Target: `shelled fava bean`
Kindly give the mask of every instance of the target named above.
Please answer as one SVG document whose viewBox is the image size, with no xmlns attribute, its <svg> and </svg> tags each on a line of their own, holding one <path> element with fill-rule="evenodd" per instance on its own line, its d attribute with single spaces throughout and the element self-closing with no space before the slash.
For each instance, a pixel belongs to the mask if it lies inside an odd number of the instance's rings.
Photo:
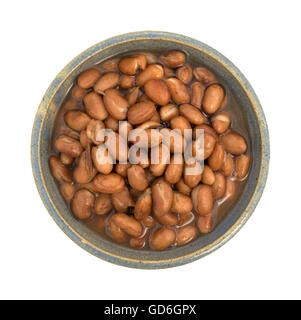
<svg viewBox="0 0 301 320">
<path fill-rule="evenodd" d="M 227 97 L 224 87 L 219 84 L 214 74 L 204 67 L 192 67 L 182 51 L 170 51 L 157 56 L 151 53 L 144 53 L 108 60 L 99 65 L 84 71 L 79 75 L 68 99 L 62 107 L 62 118 L 57 129 L 54 147 L 59 154 L 50 157 L 49 162 L 53 176 L 59 183 L 61 194 L 70 205 L 72 212 L 76 218 L 83 220 L 93 220 L 94 228 L 104 230 L 117 243 L 126 243 L 135 248 L 149 247 L 155 250 L 164 250 L 172 246 L 181 246 L 195 239 L 198 235 L 211 232 L 216 224 L 217 206 L 236 197 L 238 184 L 247 177 L 250 165 L 250 156 L 245 138 L 232 129 L 231 116 L 223 109 L 227 104 Z M 121 159 L 130 157 L 129 148 L 135 142 L 128 142 L 127 138 L 135 128 L 144 129 L 149 134 L 152 129 L 158 134 L 157 144 L 150 141 L 141 141 L 147 159 L 152 148 L 158 148 L 161 159 L 159 164 L 146 163 L 130 164 L 119 163 Z M 192 156 L 195 156 L 198 141 L 196 129 L 204 129 L 204 168 L 200 174 L 188 175 L 188 169 L 200 165 L 199 158 L 192 163 L 184 163 L 184 158 L 182 154 L 187 146 L 183 134 L 185 129 L 193 129 Z M 100 139 L 100 131 L 106 128 L 114 131 L 117 139 L 121 133 L 118 129 L 118 120 L 124 120 L 125 129 L 119 142 L 125 151 L 121 153 L 113 149 L 106 139 Z M 176 150 L 176 143 L 170 140 L 170 150 L 162 133 L 162 128 L 166 130 L 177 129 L 183 143 L 182 150 Z M 164 157 L 170 157 L 170 164 L 162 163 Z M 182 159 L 179 164 L 175 162 L 176 155 Z M 113 165 L 111 159 L 116 159 L 117 163 Z"/>
</svg>

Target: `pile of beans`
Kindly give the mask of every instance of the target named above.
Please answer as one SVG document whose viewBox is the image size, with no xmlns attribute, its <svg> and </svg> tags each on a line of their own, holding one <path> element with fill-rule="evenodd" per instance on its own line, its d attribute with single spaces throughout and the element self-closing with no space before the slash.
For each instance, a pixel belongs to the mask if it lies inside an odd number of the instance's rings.
<svg viewBox="0 0 301 320">
<path fill-rule="evenodd" d="M 213 73 L 202 66 L 192 67 L 183 52 L 174 50 L 158 55 L 151 53 L 142 53 L 108 60 L 81 73 L 61 109 L 60 116 L 57 120 L 54 141 L 55 154 L 50 157 L 49 162 L 52 173 L 58 183 L 62 195 L 68 203 L 74 216 L 82 221 L 92 221 L 94 230 L 101 230 L 116 242 L 127 244 L 134 248 L 148 248 L 160 250 L 189 243 L 199 235 L 211 232 L 216 224 L 216 209 L 222 203 L 233 200 L 237 192 L 238 184 L 247 177 L 250 165 L 250 157 L 246 140 L 243 136 L 232 129 L 230 114 L 224 110 L 228 103 L 226 92 Z M 160 156 L 159 163 L 122 164 L 119 159 L 129 157 L 129 147 L 134 144 L 127 139 L 135 128 L 145 129 L 148 134 L 151 130 L 158 135 L 157 144 L 147 141 L 139 141 L 143 144 L 143 151 L 148 157 L 152 148 L 157 148 Z M 204 158 L 186 164 L 182 154 L 187 146 L 183 134 L 185 129 L 192 129 L 192 156 L 195 156 L 198 145 L 196 129 L 204 129 Z M 125 154 L 121 155 L 117 148 L 113 149 L 106 139 L 99 139 L 100 133 L 104 128 L 113 130 L 120 143 L 124 144 Z M 183 148 L 180 152 L 176 151 L 176 140 L 170 140 L 170 150 L 166 145 L 165 137 L 161 133 L 163 128 L 167 130 L 178 129 Z M 189 168 L 200 166 L 200 160 L 204 160 L 204 168 L 198 175 L 187 174 Z M 120 120 L 124 121 L 125 129 L 121 138 L 118 124 Z M 176 155 L 183 159 L 180 164 L 175 162 Z M 170 156 L 169 165 L 162 161 Z M 116 160 L 116 164 L 112 164 L 112 159 Z"/>
</svg>

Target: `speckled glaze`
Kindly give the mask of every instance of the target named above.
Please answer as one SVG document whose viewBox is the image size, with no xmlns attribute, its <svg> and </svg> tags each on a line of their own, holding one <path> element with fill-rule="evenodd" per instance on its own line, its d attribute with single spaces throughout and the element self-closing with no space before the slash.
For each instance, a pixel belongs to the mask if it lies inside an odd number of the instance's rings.
<svg viewBox="0 0 301 320">
<path fill-rule="evenodd" d="M 75 243 L 96 256 L 112 263 L 129 267 L 150 269 L 174 267 L 194 261 L 212 252 L 220 247 L 235 235 L 246 222 L 254 210 L 262 194 L 267 179 L 269 160 L 269 134 L 264 114 L 258 99 L 250 84 L 238 69 L 226 58 L 218 52 L 205 44 L 182 35 L 163 32 L 144 31 L 126 34 L 111 38 L 97 44 L 83 52 L 69 63 L 57 76 L 45 93 L 36 115 L 32 132 L 31 155 L 34 178 L 41 197 L 48 211 L 58 225 Z M 252 165 L 249 177 L 242 195 L 226 218 L 209 234 L 202 237 L 185 246 L 160 252 L 152 251 L 141 251 L 127 248 L 101 238 L 92 232 L 73 217 L 61 196 L 49 169 L 48 160 L 53 124 L 58 110 L 67 93 L 77 76 L 84 70 L 112 56 L 130 51 L 143 50 L 152 50 L 165 51 L 170 49 L 178 49 L 183 50 L 202 65 L 207 66 L 226 82 L 243 110 L 243 113 L 248 120 L 247 124 L 251 139 Z"/>
</svg>

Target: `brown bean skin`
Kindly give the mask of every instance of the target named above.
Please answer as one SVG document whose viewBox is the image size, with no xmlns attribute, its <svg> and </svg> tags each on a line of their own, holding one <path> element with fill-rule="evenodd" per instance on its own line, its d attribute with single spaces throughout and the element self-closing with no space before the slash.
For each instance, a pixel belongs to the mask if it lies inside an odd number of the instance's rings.
<svg viewBox="0 0 301 320">
<path fill-rule="evenodd" d="M 76 87 L 75 86 L 72 90 L 72 97 L 77 100 L 82 100 L 86 93 L 86 90 L 82 88 Z"/>
<path fill-rule="evenodd" d="M 136 73 L 139 69 L 143 70 L 146 68 L 147 62 L 145 55 L 141 54 L 140 54 L 133 57 L 126 57 L 122 59 L 120 61 L 118 66 L 120 71 L 125 74 L 130 75 L 135 75 Z"/>
<path fill-rule="evenodd" d="M 148 66 L 146 66 L 148 67 L 137 76 L 137 86 L 140 87 L 144 86 L 144 85 L 148 80 L 152 79 L 156 79 L 160 80 L 163 79 L 164 75 L 164 71 L 162 66 L 157 64 L 152 64 Z"/>
<path fill-rule="evenodd" d="M 212 118 L 212 125 L 216 132 L 220 134 L 225 132 L 229 127 L 231 122 L 231 118 L 230 117 L 227 113 L 223 112 L 220 112 Z"/>
<path fill-rule="evenodd" d="M 192 211 L 193 207 L 192 201 L 191 198 L 179 192 L 173 192 L 173 200 L 171 210 L 171 212 L 182 215 Z"/>
<path fill-rule="evenodd" d="M 81 220 L 87 219 L 91 216 L 93 205 L 94 207 L 95 198 L 94 194 L 89 191 L 85 189 L 79 189 L 75 194 L 71 203 L 71 208 L 73 213 L 77 218 Z"/>
<path fill-rule="evenodd" d="M 231 178 L 232 177 L 227 177 L 226 182 L 226 188 L 225 192 L 224 197 L 226 201 L 231 200 L 234 198 L 236 191 L 236 181 Z"/>
<path fill-rule="evenodd" d="M 183 83 L 188 84 L 192 79 L 193 74 L 192 73 L 192 67 L 188 64 L 186 64 L 181 67 L 177 69 L 176 75 L 178 79 L 182 81 Z"/>
<path fill-rule="evenodd" d="M 128 89 L 133 87 L 135 83 L 135 77 L 126 75 L 122 75 L 120 79 L 120 87 L 124 89 Z"/>
<path fill-rule="evenodd" d="M 216 82 L 216 79 L 214 75 L 207 69 L 202 67 L 198 67 L 193 70 L 193 73 L 196 79 L 204 85 L 206 85 L 206 86 L 214 82 Z"/>
<path fill-rule="evenodd" d="M 224 98 L 224 90 L 220 85 L 216 84 L 211 84 L 205 91 L 203 101 L 203 110 L 208 114 L 212 114 L 216 112 L 221 106 L 221 104 Z"/>
<path fill-rule="evenodd" d="M 134 207 L 135 205 L 128 188 L 126 186 L 119 192 L 113 193 L 111 197 L 112 201 L 112 203 L 117 212 L 127 212 L 128 208 L 130 207 Z"/>
<path fill-rule="evenodd" d="M 71 201 L 75 193 L 76 189 L 74 183 L 70 183 L 66 182 L 60 186 L 60 190 L 62 194 L 66 201 Z"/>
<path fill-rule="evenodd" d="M 93 183 L 97 192 L 100 192 L 109 194 L 117 192 L 120 192 L 123 188 L 125 184 L 124 180 L 120 175 L 113 173 L 111 173 L 107 175 L 101 174 L 99 174 L 94 178 Z"/>
<path fill-rule="evenodd" d="M 113 72 L 111 72 L 104 74 L 102 77 L 98 79 L 94 86 L 94 91 L 100 94 L 104 94 L 105 90 L 112 88 L 114 88 L 118 85 L 119 81 L 119 76 L 118 74 Z"/>
<path fill-rule="evenodd" d="M 223 173 L 226 177 L 231 176 L 234 170 L 234 161 L 230 154 L 226 154 L 223 165 L 222 165 L 221 169 Z"/>
<path fill-rule="evenodd" d="M 87 136 L 87 132 L 86 130 L 82 130 L 80 133 L 80 142 L 81 146 L 85 149 L 89 149 L 87 148 L 91 147 L 92 143 L 91 139 Z"/>
<path fill-rule="evenodd" d="M 116 119 L 117 120 L 125 120 L 127 116 L 127 112 L 129 107 L 129 103 L 128 102 L 117 89 L 107 89 L 104 94 L 104 102 L 106 109 L 112 117 Z"/>
<path fill-rule="evenodd" d="M 159 59 L 161 60 L 164 65 L 170 68 L 176 68 L 182 65 L 186 62 L 186 57 L 185 53 L 175 50 L 171 50 L 173 51 L 170 51 L 161 55 L 160 55 Z"/>
<path fill-rule="evenodd" d="M 156 180 L 152 186 L 153 210 L 156 215 L 157 216 L 161 216 L 169 212 L 171 208 L 173 200 L 173 191 L 170 185 L 164 179 L 160 178 Z"/>
<path fill-rule="evenodd" d="M 151 237 L 150 244 L 152 248 L 156 250 L 161 250 L 159 251 L 166 249 L 171 246 L 175 242 L 176 238 L 176 234 L 174 230 L 164 227 L 162 228 L 160 228 L 153 233 Z"/>
<path fill-rule="evenodd" d="M 175 103 L 180 104 L 189 103 L 190 101 L 190 96 L 186 86 L 185 85 L 182 81 L 176 78 L 168 78 L 165 83 L 168 87 L 172 98 Z"/>
<path fill-rule="evenodd" d="M 178 229 L 176 240 L 176 244 L 179 246 L 186 244 L 190 242 L 194 239 L 196 238 L 198 231 L 196 227 L 191 225 L 189 225 Z"/>
<path fill-rule="evenodd" d="M 59 181 L 60 182 L 72 182 L 72 180 L 70 172 L 68 167 L 61 163 L 61 162 L 57 157 L 53 156 L 52 155 L 49 159 L 49 164 L 51 172 L 55 179 Z"/>
<path fill-rule="evenodd" d="M 152 197 L 151 190 L 152 189 L 148 188 L 142 193 L 144 194 L 140 195 L 136 203 L 134 211 L 134 215 L 137 220 L 142 220 L 151 214 L 152 204 Z"/>
<path fill-rule="evenodd" d="M 183 178 L 184 182 L 188 187 L 193 188 L 197 186 L 201 180 L 202 176 L 202 169 L 199 162 L 195 161 L 193 164 L 185 163 L 184 170 Z M 190 173 L 188 172 L 192 170 L 194 170 L 195 171 L 191 173 L 193 174 L 188 174 Z"/>
<path fill-rule="evenodd" d="M 169 121 L 173 118 L 177 116 L 178 116 L 179 112 L 178 107 L 175 105 L 171 104 L 167 104 L 167 105 L 161 107 L 160 110 L 160 117 L 162 121 Z"/>
<path fill-rule="evenodd" d="M 93 165 L 93 163 L 91 157 L 90 150 L 85 150 L 81 155 L 79 159 L 78 163 L 73 172 L 73 177 L 76 182 L 80 184 L 85 184 L 90 182 L 95 176 L 97 172 L 97 171 Z"/>
<path fill-rule="evenodd" d="M 94 144 L 99 145 L 103 144 L 104 140 L 104 131 L 105 127 L 104 123 L 100 120 L 97 120 L 91 119 L 88 124 L 86 130 L 87 138 L 94 143 Z"/>
<path fill-rule="evenodd" d="M 110 116 L 104 121 L 106 129 L 111 129 L 111 130 L 116 132 L 117 130 L 118 132 L 119 125 L 118 120 L 117 120 L 114 118 Z"/>
<path fill-rule="evenodd" d="M 237 179 L 242 180 L 247 176 L 249 170 L 250 164 L 250 155 L 244 154 L 241 155 L 235 159 L 235 161 L 236 175 Z"/>
<path fill-rule="evenodd" d="M 197 222 L 197 226 L 201 234 L 206 234 L 210 233 L 213 229 L 214 226 L 213 215 L 211 214 L 207 215 L 198 217 Z"/>
<path fill-rule="evenodd" d="M 123 213 L 116 213 L 111 217 L 111 221 L 118 227 L 129 235 L 133 237 L 137 237 L 141 236 L 143 229 L 141 224 L 134 218 Z"/>
<path fill-rule="evenodd" d="M 168 147 L 164 144 L 160 144 L 160 145 L 153 148 L 154 153 L 157 153 L 157 151 L 159 156 L 158 161 L 158 163 L 151 163 L 150 166 L 150 170 L 151 174 L 155 176 L 159 176 L 163 175 L 168 163 L 169 163 L 170 159 L 170 153 Z"/>
<path fill-rule="evenodd" d="M 119 243 L 123 243 L 127 241 L 128 239 L 128 235 L 119 227 L 110 219 L 108 224 L 108 228 L 111 236 L 115 241 Z"/>
<path fill-rule="evenodd" d="M 101 75 L 101 73 L 99 70 L 92 68 L 93 69 L 89 69 L 81 73 L 78 78 L 77 81 L 79 87 L 85 89 L 91 88 L 97 80 Z"/>
<path fill-rule="evenodd" d="M 85 109 L 89 116 L 90 116 L 95 119 L 99 120 L 103 120 L 107 118 L 108 117 L 108 113 L 104 105 L 103 100 L 101 96 L 94 92 L 87 93 L 84 97 L 83 102 L 84 100 Z"/>
<path fill-rule="evenodd" d="M 65 165 L 71 165 L 73 162 L 74 160 L 75 159 L 68 154 L 66 153 L 61 153 L 60 156 L 60 161 Z"/>
<path fill-rule="evenodd" d="M 208 125 L 204 124 L 200 125 L 199 125 L 195 127 L 194 126 L 193 133 L 193 139 L 196 139 L 196 134 L 197 130 L 204 130 L 204 134 L 205 133 L 212 135 L 217 142 L 218 140 L 218 136 L 214 129 Z"/>
<path fill-rule="evenodd" d="M 175 188 L 180 192 L 186 195 L 190 195 L 191 191 L 191 188 L 187 185 L 185 183 L 183 179 L 182 178 L 179 180 L 180 181 L 176 183 Z"/>
<path fill-rule="evenodd" d="M 143 218 L 142 222 L 144 226 L 148 228 L 152 228 L 156 225 L 156 221 L 153 217 L 149 215 L 150 216 L 145 216 L 147 217 Z"/>
<path fill-rule="evenodd" d="M 245 139 L 239 134 L 233 131 L 230 131 L 221 137 L 221 141 L 226 151 L 234 155 L 239 155 L 246 152 L 247 148 L 247 145 Z"/>
<path fill-rule="evenodd" d="M 220 143 L 216 143 L 215 147 L 211 155 L 208 159 L 208 163 L 212 170 L 215 171 L 219 170 L 222 166 L 224 162 L 225 154 L 224 148 L 223 147 Z"/>
<path fill-rule="evenodd" d="M 64 116 L 65 123 L 72 129 L 76 131 L 80 131 L 85 129 L 87 125 L 90 120 L 90 117 L 85 113 L 81 111 L 75 110 L 70 110 L 72 111 L 68 111 Z"/>
<path fill-rule="evenodd" d="M 103 215 L 107 214 L 111 212 L 113 208 L 111 197 L 111 195 L 109 194 L 100 194 L 97 198 L 95 202 L 95 206 L 94 208 L 95 214 L 99 215 Z"/>
<path fill-rule="evenodd" d="M 139 95 L 140 92 L 138 87 L 133 87 L 135 88 L 131 88 L 128 92 L 125 97 L 128 102 L 129 106 L 131 106 L 135 104 L 137 102 Z"/>
<path fill-rule="evenodd" d="M 225 177 L 222 173 L 218 172 L 216 172 L 215 175 L 215 181 L 212 186 L 213 194 L 214 199 L 216 200 L 220 199 L 224 196 L 226 188 L 226 181 Z"/>
<path fill-rule="evenodd" d="M 153 101 L 157 104 L 161 106 L 168 104 L 170 100 L 171 96 L 168 88 L 166 84 L 161 80 L 154 79 L 150 79 L 145 83 L 144 88 L 146 95 Z"/>
<path fill-rule="evenodd" d="M 62 135 L 58 137 L 59 138 L 55 141 L 54 145 L 57 150 L 62 153 L 64 153 L 74 158 L 78 157 L 82 153 L 83 149 L 79 141 L 65 135 Z"/>
<path fill-rule="evenodd" d="M 158 111 L 156 110 L 154 114 L 150 120 L 151 121 L 159 123 L 161 125 L 160 121 L 161 123 L 161 120 L 160 115 Z"/>
<path fill-rule="evenodd" d="M 204 168 L 202 176 L 202 180 L 201 180 L 203 184 L 212 185 L 214 184 L 215 180 L 215 175 L 212 169 L 207 165 L 205 165 Z"/>
<path fill-rule="evenodd" d="M 150 119 L 154 114 L 156 110 L 154 103 L 150 102 L 139 102 L 129 108 L 128 113 L 128 121 L 133 125 L 141 124 L 142 123 Z"/>
<path fill-rule="evenodd" d="M 161 216 L 157 216 L 156 214 L 156 218 L 161 225 L 166 226 L 170 226 L 168 227 L 175 226 L 176 226 L 178 222 L 178 217 L 174 214 L 169 212 Z"/>
<path fill-rule="evenodd" d="M 189 104 L 183 104 L 179 106 L 179 111 L 181 115 L 187 118 L 187 119 L 191 124 L 198 125 L 205 123 L 207 120 L 207 118 L 195 107 Z"/>
<path fill-rule="evenodd" d="M 191 86 L 191 104 L 196 107 L 196 108 L 201 109 L 202 102 L 204 94 L 204 89 L 203 85 L 199 82 L 194 82 Z"/>
<path fill-rule="evenodd" d="M 147 237 L 147 233 L 145 236 L 141 237 L 131 238 L 129 242 L 130 246 L 133 248 L 140 249 L 144 247 L 146 242 Z"/>
<path fill-rule="evenodd" d="M 167 168 L 165 172 L 165 180 L 171 184 L 176 184 L 181 178 L 183 171 L 184 164 L 184 160 L 182 155 L 178 154 L 179 155 L 174 155 L 171 157 L 170 164 L 167 165 Z"/>
<path fill-rule="evenodd" d="M 119 58 L 113 58 L 108 60 L 107 60 L 101 63 L 100 66 L 101 70 L 103 70 L 105 72 L 118 72 L 118 64 L 120 60 Z"/>
<path fill-rule="evenodd" d="M 209 214 L 212 211 L 213 207 L 213 194 L 212 189 L 210 186 L 206 185 L 199 185 L 199 186 L 193 189 L 192 192 L 192 200 L 195 211 L 199 213 L 202 216 Z"/>
<path fill-rule="evenodd" d="M 170 122 L 170 125 L 172 129 L 179 129 L 182 135 L 184 136 L 185 131 L 183 130 L 188 129 L 192 130 L 191 129 L 191 126 L 187 119 L 185 117 L 181 116 L 177 116 L 177 117 L 172 118 Z"/>
<path fill-rule="evenodd" d="M 93 147 L 91 151 L 91 157 L 94 165 L 98 172 L 102 173 L 103 174 L 109 174 L 113 169 L 113 159 L 104 145 L 102 145 L 97 147 Z"/>
<path fill-rule="evenodd" d="M 130 169 L 131 165 L 130 163 L 124 164 L 119 163 L 117 164 L 116 164 L 115 168 L 115 172 L 121 176 L 125 178 L 127 177 L 127 171 L 129 167 Z"/>
<path fill-rule="evenodd" d="M 139 191 L 144 191 L 148 186 L 148 181 L 144 170 L 141 166 L 137 165 L 132 165 L 127 171 L 127 173 L 128 181 L 131 187 Z"/>
</svg>

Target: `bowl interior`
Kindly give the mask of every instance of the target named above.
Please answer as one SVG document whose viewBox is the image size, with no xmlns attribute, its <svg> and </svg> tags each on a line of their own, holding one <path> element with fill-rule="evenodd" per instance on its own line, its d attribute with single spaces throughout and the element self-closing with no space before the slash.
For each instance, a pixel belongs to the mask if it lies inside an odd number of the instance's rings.
<svg viewBox="0 0 301 320">
<path fill-rule="evenodd" d="M 243 86 L 247 85 L 243 83 L 231 69 L 227 67 L 224 60 L 218 56 L 216 52 L 210 48 L 197 46 L 189 40 L 181 39 L 143 37 L 139 38 L 128 39 L 108 42 L 92 48 L 73 60 L 58 76 L 48 91 L 48 95 L 43 98 L 47 100 L 47 105 L 38 114 L 36 121 L 40 121 L 38 153 L 37 165 L 41 175 L 39 186 L 43 185 L 42 197 L 48 208 L 51 207 L 51 214 L 66 233 L 87 250 L 105 259 L 119 264 L 142 267 L 156 267 L 159 260 L 159 267 L 185 263 L 209 252 L 222 244 L 225 233 L 229 231 L 242 215 L 253 195 L 260 172 L 262 157 L 262 139 L 258 116 L 252 104 L 247 90 Z M 48 160 L 51 149 L 51 138 L 55 117 L 67 93 L 77 76 L 84 70 L 113 56 L 133 51 L 165 51 L 173 49 L 184 50 L 194 61 L 206 66 L 218 75 L 222 82 L 226 83 L 237 102 L 245 121 L 246 127 L 250 137 L 249 144 L 252 160 L 252 164 L 249 177 L 244 187 L 244 191 L 229 213 L 217 227 L 211 233 L 200 238 L 185 246 L 161 252 L 129 249 L 102 238 L 92 232 L 80 222 L 75 219 L 64 201 L 50 172 Z"/>
</svg>

